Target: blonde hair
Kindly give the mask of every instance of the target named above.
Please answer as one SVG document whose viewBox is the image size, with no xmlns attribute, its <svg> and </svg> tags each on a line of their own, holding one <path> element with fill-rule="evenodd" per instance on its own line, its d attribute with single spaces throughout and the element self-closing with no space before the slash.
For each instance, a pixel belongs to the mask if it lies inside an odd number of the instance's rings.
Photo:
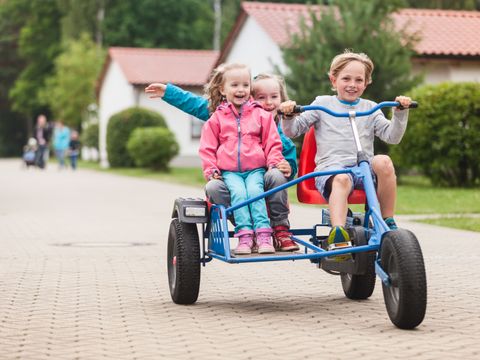
<svg viewBox="0 0 480 360">
<path fill-rule="evenodd" d="M 355 53 L 347 49 L 341 54 L 335 56 L 331 63 L 330 68 L 328 75 L 335 78 L 338 76 L 339 72 L 343 70 L 349 63 L 353 61 L 357 61 L 363 64 L 365 68 L 365 80 L 366 84 L 371 84 L 372 80 L 371 76 L 374 69 L 374 65 L 371 59 L 364 53 Z"/>
<path fill-rule="evenodd" d="M 212 114 L 216 109 L 223 101 L 223 96 L 221 93 L 221 87 L 223 86 L 225 79 L 224 75 L 227 71 L 235 69 L 246 69 L 250 72 L 248 65 L 237 63 L 232 63 L 230 64 L 222 64 L 213 70 L 211 77 L 209 81 L 205 86 L 204 90 L 209 104 L 208 109 Z"/>
<path fill-rule="evenodd" d="M 280 93 L 281 101 L 284 102 L 288 100 L 289 100 L 286 89 L 286 85 L 283 77 L 282 77 L 278 75 L 265 73 L 261 73 L 254 77 L 252 87 L 252 94 L 255 99 L 255 94 L 256 92 L 255 87 L 255 83 L 261 80 L 270 79 L 272 79 L 278 82 Z"/>
</svg>

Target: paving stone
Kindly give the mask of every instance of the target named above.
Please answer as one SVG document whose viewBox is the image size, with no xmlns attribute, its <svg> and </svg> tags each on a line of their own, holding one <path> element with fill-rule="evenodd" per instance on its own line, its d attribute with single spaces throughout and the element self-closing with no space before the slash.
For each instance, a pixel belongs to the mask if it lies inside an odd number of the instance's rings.
<svg viewBox="0 0 480 360">
<path fill-rule="evenodd" d="M 178 185 L 112 175 L 80 169 L 76 172 L 59 171 L 51 165 L 45 172 L 20 169 L 19 160 L 0 160 L 0 321 L 0 359 L 226 359 L 350 359 L 354 357 L 366 359 L 478 359 L 480 351 L 478 333 L 480 329 L 480 234 L 411 222 L 409 217 L 398 217 L 399 225 L 412 230 L 420 241 L 426 264 L 428 287 L 428 305 L 426 319 L 416 330 L 406 331 L 395 328 L 388 319 L 383 299 L 381 282 L 377 280 L 374 294 L 366 301 L 351 301 L 344 297 L 339 277 L 329 275 L 306 261 L 230 265 L 215 260 L 203 267 L 199 301 L 193 306 L 178 306 L 170 300 L 166 269 L 166 242 L 173 201 L 180 196 L 203 197 L 203 190 Z M 318 208 L 292 205 L 292 227 L 311 227 L 318 219 Z M 113 246 L 130 242 L 151 243 L 146 246 Z M 84 246 L 64 246 L 79 242 Z"/>
</svg>

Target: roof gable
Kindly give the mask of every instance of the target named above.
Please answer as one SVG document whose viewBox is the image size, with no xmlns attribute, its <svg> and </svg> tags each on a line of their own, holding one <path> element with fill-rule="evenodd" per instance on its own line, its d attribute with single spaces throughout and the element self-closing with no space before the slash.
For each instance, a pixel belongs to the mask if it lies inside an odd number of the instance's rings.
<svg viewBox="0 0 480 360">
<path fill-rule="evenodd" d="M 480 56 L 480 12 L 472 11 L 439 10 L 423 9 L 403 9 L 392 15 L 396 25 L 400 28 L 407 26 L 409 31 L 418 32 L 421 38 L 415 49 L 418 55 L 423 56 L 439 55 L 444 56 Z M 241 13 L 237 20 L 234 29 L 225 43 L 221 61 L 225 58 L 247 17 L 252 17 L 279 46 L 287 46 L 292 34 L 299 32 L 300 19 L 309 15 L 309 9 L 321 11 L 324 6 L 295 4 L 243 2 Z"/>
<path fill-rule="evenodd" d="M 100 80 L 98 88 L 100 88 L 104 78 L 106 70 L 112 60 L 118 63 L 128 82 L 134 85 L 143 85 L 155 82 L 161 82 L 165 83 L 169 82 L 185 86 L 203 86 L 208 79 L 212 68 L 218 56 L 219 51 L 203 50 L 185 50 L 163 49 L 111 47 L 108 51 L 107 59 Z"/>
</svg>

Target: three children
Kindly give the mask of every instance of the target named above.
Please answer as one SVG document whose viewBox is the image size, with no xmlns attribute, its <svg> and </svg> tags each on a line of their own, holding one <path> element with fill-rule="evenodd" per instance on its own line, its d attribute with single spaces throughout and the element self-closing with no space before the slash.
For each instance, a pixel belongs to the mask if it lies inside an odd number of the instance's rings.
<svg viewBox="0 0 480 360">
<path fill-rule="evenodd" d="M 284 160 L 279 152 L 278 135 L 271 118 L 278 120 L 277 110 L 290 115 L 296 103 L 287 99 L 283 81 L 272 75 L 260 75 L 254 78 L 252 92 L 256 100 L 272 115 L 269 120 L 257 105 L 250 100 L 250 72 L 244 64 L 222 65 L 216 69 L 210 83 L 206 86 L 207 99 L 201 98 L 168 84 L 150 84 L 145 91 L 168 102 L 193 115 L 205 120 L 211 111 L 215 112 L 203 128 L 200 151 L 205 176 L 209 181 L 206 187 L 207 196 L 215 203 L 229 205 L 229 194 L 234 204 L 259 194 L 270 187 L 265 174 L 277 174 L 274 187 L 284 183 L 296 173 L 296 162 L 289 159 L 285 151 L 285 143 L 291 144 L 289 155 L 296 154 L 293 143 L 284 141 L 284 136 L 297 137 L 313 126 L 317 144 L 316 171 L 345 169 L 356 165 L 357 153 L 349 123 L 319 111 L 310 111 L 298 116 L 285 116 L 278 131 L 282 139 Z M 397 229 L 393 216 L 396 198 L 396 178 L 392 160 L 386 155 L 373 155 L 373 142 L 375 135 L 387 143 L 399 143 L 406 129 L 409 111 L 396 108 L 391 121 L 386 119 L 380 110 L 370 116 L 358 118 L 357 123 L 361 144 L 370 161 L 383 217 L 390 229 Z M 318 96 L 311 105 L 320 105 L 339 112 L 369 110 L 377 104 L 361 97 L 371 80 L 374 65 L 367 55 L 348 51 L 333 58 L 328 76 L 337 96 Z M 327 241 L 333 246 L 343 246 L 350 241 L 345 225 L 348 206 L 348 196 L 354 188 L 362 188 L 362 180 L 351 174 L 316 177 L 316 185 L 320 193 L 328 200 L 332 227 Z M 256 235 L 260 253 L 274 252 L 270 239 L 271 231 L 264 202 L 258 201 L 235 212 L 235 234 L 240 240 L 235 252 L 239 254 L 247 254 L 256 249 L 254 235 Z M 291 239 L 288 220 L 288 198 L 285 191 L 281 191 L 276 201 L 269 201 L 270 219 L 275 231 L 275 238 L 281 250 L 297 250 L 298 246 Z M 412 99 L 399 95 L 395 100 L 407 109 Z"/>
</svg>

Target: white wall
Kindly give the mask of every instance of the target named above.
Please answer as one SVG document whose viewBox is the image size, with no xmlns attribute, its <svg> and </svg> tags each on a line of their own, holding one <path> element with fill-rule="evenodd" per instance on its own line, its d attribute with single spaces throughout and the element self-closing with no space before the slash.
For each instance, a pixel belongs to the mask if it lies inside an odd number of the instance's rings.
<svg viewBox="0 0 480 360">
<path fill-rule="evenodd" d="M 480 61 L 443 60 L 428 59 L 430 60 L 414 60 L 413 67 L 414 73 L 424 73 L 424 82 L 428 84 L 434 84 L 447 81 L 458 82 L 480 82 Z"/>
<path fill-rule="evenodd" d="M 248 17 L 234 42 L 225 62 L 237 62 L 244 63 L 250 66 L 252 71 L 252 76 L 265 72 L 270 73 L 274 72 L 274 68 L 272 64 L 278 65 L 283 73 L 286 68 L 282 57 L 282 53 L 279 47 L 263 29 L 253 18 Z"/>
<path fill-rule="evenodd" d="M 113 59 L 107 70 L 99 96 L 99 145 L 101 166 L 106 167 L 108 166 L 108 161 L 106 149 L 106 136 L 108 120 L 114 114 L 124 109 L 134 106 L 135 99 L 133 87 L 129 84 L 120 67 Z"/>
</svg>

